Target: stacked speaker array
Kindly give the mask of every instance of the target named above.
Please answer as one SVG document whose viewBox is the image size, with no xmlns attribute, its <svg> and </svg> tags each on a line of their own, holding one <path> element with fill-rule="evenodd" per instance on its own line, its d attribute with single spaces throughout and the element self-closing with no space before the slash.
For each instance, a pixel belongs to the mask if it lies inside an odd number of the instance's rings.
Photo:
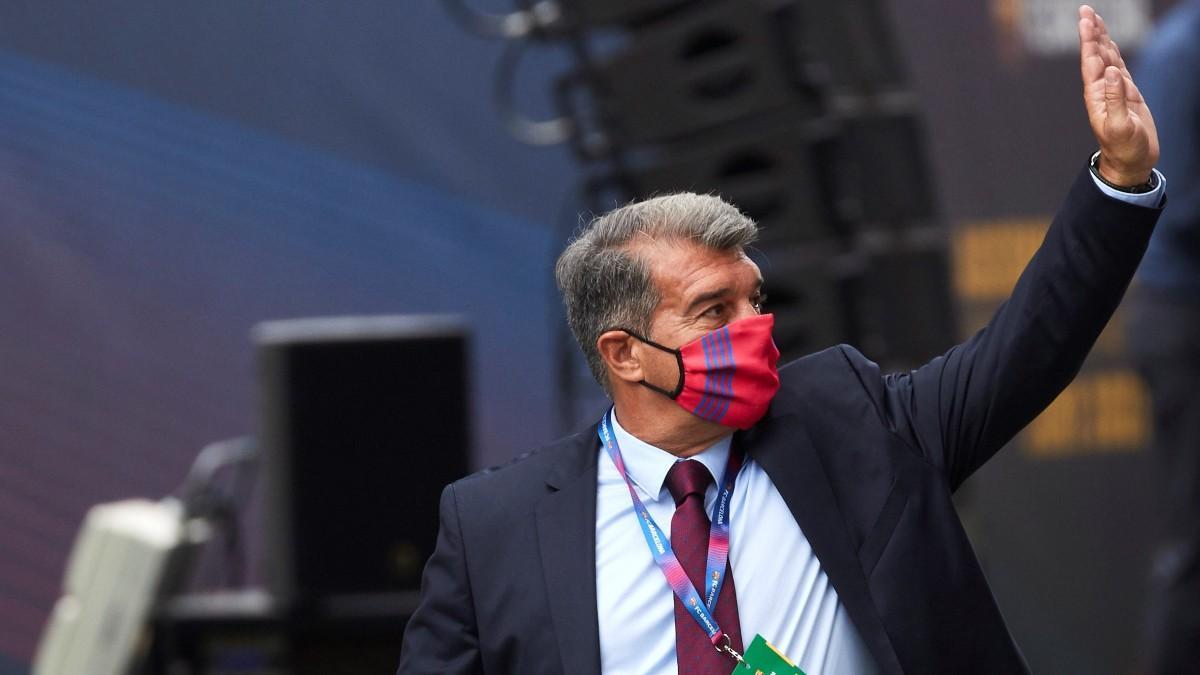
<svg viewBox="0 0 1200 675">
<path fill-rule="evenodd" d="M 557 125 L 586 168 L 587 206 L 599 213 L 627 200 L 682 190 L 720 194 L 763 226 L 756 257 L 766 277 L 769 310 L 776 314 L 776 339 L 786 359 L 841 342 L 851 342 L 888 367 L 903 368 L 923 361 L 948 346 L 954 334 L 945 230 L 938 222 L 918 110 L 882 0 L 563 0 L 525 5 L 506 25 L 523 27 L 513 38 L 570 44 L 576 68 L 557 83 L 555 99 L 562 110 Z M 564 379 L 569 398 L 578 398 L 586 370 L 574 367 Z"/>
</svg>

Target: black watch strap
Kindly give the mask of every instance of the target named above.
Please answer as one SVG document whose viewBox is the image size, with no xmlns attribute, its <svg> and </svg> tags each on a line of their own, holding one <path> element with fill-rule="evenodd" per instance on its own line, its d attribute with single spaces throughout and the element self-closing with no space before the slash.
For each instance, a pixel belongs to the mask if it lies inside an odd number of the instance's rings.
<svg viewBox="0 0 1200 675">
<path fill-rule="evenodd" d="M 1111 182 L 1103 177 L 1098 170 L 1098 164 L 1100 156 L 1100 151 L 1096 151 L 1092 156 L 1089 163 L 1089 167 L 1092 174 L 1094 176 L 1105 185 L 1115 190 L 1131 194 L 1143 194 L 1151 192 L 1158 187 L 1158 180 L 1157 173 L 1152 170 L 1149 180 L 1142 184 L 1131 186 L 1122 186 Z"/>
</svg>

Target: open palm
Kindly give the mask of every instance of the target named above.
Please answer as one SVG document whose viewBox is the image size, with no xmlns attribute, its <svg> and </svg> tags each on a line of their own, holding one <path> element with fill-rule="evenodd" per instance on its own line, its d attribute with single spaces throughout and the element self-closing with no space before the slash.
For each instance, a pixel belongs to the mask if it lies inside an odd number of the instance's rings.
<svg viewBox="0 0 1200 675">
<path fill-rule="evenodd" d="M 1118 185 L 1131 186 L 1146 182 L 1159 156 L 1158 138 L 1151 112 L 1131 76 L 1116 44 L 1111 38 L 1104 21 L 1090 6 L 1084 5 L 1079 8 L 1079 28 L 1084 101 L 1092 129 L 1101 149 L 1099 170 L 1106 180 Z"/>
</svg>

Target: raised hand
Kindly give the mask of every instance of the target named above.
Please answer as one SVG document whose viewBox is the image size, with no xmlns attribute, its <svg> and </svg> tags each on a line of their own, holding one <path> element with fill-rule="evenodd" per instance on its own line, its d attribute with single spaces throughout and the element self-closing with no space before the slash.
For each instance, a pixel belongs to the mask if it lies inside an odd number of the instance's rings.
<svg viewBox="0 0 1200 675">
<path fill-rule="evenodd" d="M 1122 186 L 1134 186 L 1147 182 L 1159 156 L 1158 138 L 1151 112 L 1131 76 L 1116 44 L 1111 38 L 1103 19 L 1089 5 L 1079 7 L 1079 32 L 1084 101 L 1092 129 L 1101 149 L 1098 171 L 1109 182 Z"/>
</svg>

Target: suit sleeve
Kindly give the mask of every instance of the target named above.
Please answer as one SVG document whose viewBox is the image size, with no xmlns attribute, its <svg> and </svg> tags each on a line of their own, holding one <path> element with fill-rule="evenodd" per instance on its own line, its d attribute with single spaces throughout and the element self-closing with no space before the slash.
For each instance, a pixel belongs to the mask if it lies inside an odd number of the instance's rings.
<svg viewBox="0 0 1200 675">
<path fill-rule="evenodd" d="M 882 375 L 877 366 L 849 347 L 842 350 L 887 425 L 944 472 L 953 490 L 1040 413 L 1074 379 L 1091 347 L 1117 307 L 1139 263 L 1161 209 L 1136 206 L 1102 195 L 1085 169 L 1078 177 L 1049 229 L 1042 244 L 1021 275 L 1012 294 L 983 329 L 966 341 L 910 373 Z"/>
<path fill-rule="evenodd" d="M 454 486 L 450 485 L 444 489 L 440 502 L 440 525 L 435 549 L 423 572 L 420 604 L 406 626 L 397 675 L 480 673 L 483 669 L 480 659 L 477 624 L 466 566 L 465 555 Z"/>
</svg>

